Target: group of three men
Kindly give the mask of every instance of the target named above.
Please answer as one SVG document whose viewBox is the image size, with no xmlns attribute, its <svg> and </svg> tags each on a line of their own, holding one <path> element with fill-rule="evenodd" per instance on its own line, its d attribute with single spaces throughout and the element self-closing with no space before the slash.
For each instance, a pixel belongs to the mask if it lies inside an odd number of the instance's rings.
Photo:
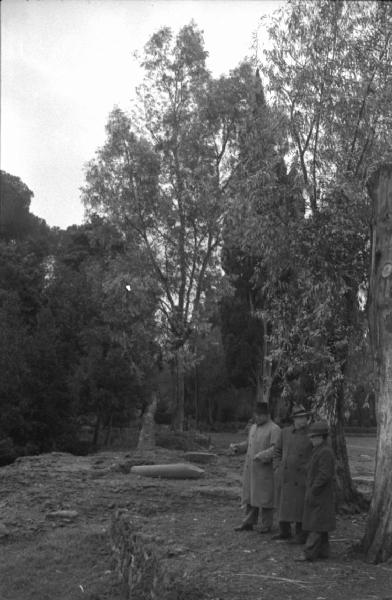
<svg viewBox="0 0 392 600">
<path fill-rule="evenodd" d="M 236 531 L 245 531 L 253 529 L 261 515 L 260 533 L 267 533 L 272 530 L 274 512 L 276 508 L 279 524 L 279 532 L 272 539 L 285 540 L 293 544 L 304 544 L 304 553 L 298 560 L 307 560 L 312 561 L 318 558 L 327 558 L 329 554 L 329 531 L 335 530 L 334 489 L 335 459 L 328 440 L 328 425 L 324 420 L 308 425 L 310 413 L 301 405 L 294 407 L 292 414 L 293 425 L 282 429 L 270 419 L 269 406 L 265 403 L 257 403 L 254 416 L 254 422 L 249 431 L 248 441 L 238 444 L 230 444 L 235 453 L 246 452 L 243 481 L 242 503 L 246 506 L 246 517 Z M 292 523 L 296 529 L 293 536 Z"/>
</svg>

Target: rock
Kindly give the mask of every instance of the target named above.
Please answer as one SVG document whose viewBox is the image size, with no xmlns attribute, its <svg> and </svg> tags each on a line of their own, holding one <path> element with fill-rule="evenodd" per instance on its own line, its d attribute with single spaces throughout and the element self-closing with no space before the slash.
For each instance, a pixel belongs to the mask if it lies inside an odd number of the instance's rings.
<svg viewBox="0 0 392 600">
<path fill-rule="evenodd" d="M 136 455 L 131 459 L 123 460 L 113 464 L 111 467 L 111 471 L 121 473 L 128 474 L 133 466 L 139 466 L 154 465 L 156 461 L 148 459 Z"/>
<path fill-rule="evenodd" d="M 176 464 L 156 465 L 150 465 L 136 466 L 132 467 L 131 472 L 135 474 L 148 477 L 175 479 L 189 479 L 187 478 L 196 479 L 201 477 L 205 474 L 204 470 L 194 465 L 180 463 Z"/>
<path fill-rule="evenodd" d="M 4 524 L 0 522 L 0 539 L 4 539 L 6 538 L 10 535 L 10 531 L 9 530 Z"/>
<path fill-rule="evenodd" d="M 78 512 L 74 510 L 57 510 L 59 511 L 54 511 L 47 514 L 45 518 L 52 519 L 56 519 L 73 520 L 77 518 L 78 516 Z"/>
<path fill-rule="evenodd" d="M 188 550 L 186 547 L 182 546 L 176 546 L 169 548 L 167 551 L 167 556 L 169 557 L 173 557 L 185 554 Z"/>
<path fill-rule="evenodd" d="M 201 464 L 205 464 L 212 463 L 217 461 L 218 457 L 216 454 L 208 452 L 200 452 L 193 451 L 189 452 L 186 452 L 184 455 L 185 459 L 191 462 L 199 463 Z"/>
<path fill-rule="evenodd" d="M 130 472 L 132 465 L 131 461 L 122 461 L 113 465 L 111 468 L 112 471 L 127 474 Z"/>
</svg>

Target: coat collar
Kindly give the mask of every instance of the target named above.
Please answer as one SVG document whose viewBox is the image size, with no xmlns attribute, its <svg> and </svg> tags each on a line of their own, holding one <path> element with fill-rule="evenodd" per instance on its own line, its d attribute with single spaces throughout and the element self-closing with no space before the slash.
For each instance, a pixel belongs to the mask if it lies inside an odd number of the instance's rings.
<svg viewBox="0 0 392 600">
<path fill-rule="evenodd" d="M 269 419 L 264 423 L 259 424 L 255 423 L 257 429 L 258 428 L 259 428 L 269 424 L 271 420 L 272 419 Z"/>
<path fill-rule="evenodd" d="M 308 426 L 306 425 L 305 427 L 298 429 L 295 428 L 293 424 L 292 427 L 292 433 L 297 434 L 303 435 L 308 433 Z"/>
<path fill-rule="evenodd" d="M 329 446 L 327 440 L 324 440 L 319 446 L 314 448 L 313 450 L 313 454 L 316 454 L 324 448 Z"/>
</svg>

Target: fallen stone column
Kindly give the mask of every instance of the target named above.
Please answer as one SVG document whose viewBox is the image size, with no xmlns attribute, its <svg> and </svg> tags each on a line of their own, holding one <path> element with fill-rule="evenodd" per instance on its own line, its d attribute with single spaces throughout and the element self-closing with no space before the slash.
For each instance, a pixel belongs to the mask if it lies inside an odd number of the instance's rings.
<svg viewBox="0 0 392 600">
<path fill-rule="evenodd" d="M 135 474 L 147 477 L 151 477 L 173 479 L 196 479 L 204 476 L 204 470 L 194 465 L 183 463 L 176 464 L 152 465 L 147 465 L 133 466 L 130 471 Z"/>
</svg>

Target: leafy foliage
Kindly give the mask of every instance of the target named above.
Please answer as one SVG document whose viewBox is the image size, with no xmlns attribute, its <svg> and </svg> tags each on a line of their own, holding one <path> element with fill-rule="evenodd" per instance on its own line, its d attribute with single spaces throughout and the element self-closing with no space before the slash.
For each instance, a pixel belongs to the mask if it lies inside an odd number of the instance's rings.
<svg viewBox="0 0 392 600">
<path fill-rule="evenodd" d="M 16 448 L 16 453 L 42 451 L 53 448 L 70 449 L 77 447 L 78 422 L 82 416 L 95 418 L 97 436 L 101 425 L 111 421 L 127 419 L 145 403 L 149 379 L 157 361 L 155 325 L 156 296 L 154 283 L 143 275 L 143 259 L 135 245 L 130 246 L 109 226 L 96 217 L 84 225 L 71 227 L 65 232 L 51 230 L 41 224 L 38 228 L 32 215 L 28 211 L 25 221 L 34 225 L 17 238 L 14 232 L 23 230 L 12 223 L 0 244 L 0 315 L 1 319 L 0 350 L 0 436 L 11 438 Z M 17 189 L 24 195 L 25 189 L 22 183 Z M 17 201 L 14 195 L 5 202 Z"/>
<path fill-rule="evenodd" d="M 206 53 L 200 32 L 192 22 L 174 37 L 170 29 L 164 28 L 153 35 L 146 46 L 142 65 L 145 70 L 145 80 L 139 91 L 139 101 L 130 117 L 117 108 L 111 113 L 107 127 L 107 140 L 87 169 L 83 200 L 89 211 L 96 211 L 111 223 L 127 239 L 132 237 L 148 258 L 150 275 L 159 283 L 159 320 L 161 328 L 161 341 L 168 359 L 175 357 L 178 363 L 179 411 L 183 411 L 184 359 L 191 334 L 202 320 L 209 294 L 216 294 L 220 280 L 218 248 L 221 242 L 222 221 L 225 210 L 225 193 L 232 179 L 232 165 L 238 144 L 238 126 L 242 118 L 243 106 L 249 99 L 249 67 L 243 66 L 229 76 L 214 80 L 205 66 Z"/>
</svg>

